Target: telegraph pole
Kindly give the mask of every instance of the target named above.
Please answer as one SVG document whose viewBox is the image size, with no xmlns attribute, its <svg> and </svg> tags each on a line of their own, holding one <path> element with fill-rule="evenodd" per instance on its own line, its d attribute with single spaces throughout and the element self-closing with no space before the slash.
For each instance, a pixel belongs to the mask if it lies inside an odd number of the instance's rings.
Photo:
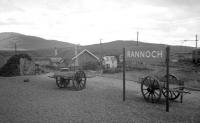
<svg viewBox="0 0 200 123">
<path fill-rule="evenodd" d="M 14 44 L 14 48 L 15 56 L 17 54 L 17 50 L 16 41 Z"/>
<path fill-rule="evenodd" d="M 195 38 L 195 40 L 182 40 L 185 41 L 195 41 L 196 43 L 196 50 L 198 47 L 198 35 L 196 33 Z M 196 64 L 197 60 L 197 56 L 196 58 L 197 52 L 195 50 L 194 54 L 195 52 L 194 56 L 195 54 L 195 60 L 194 58 Z"/>
<path fill-rule="evenodd" d="M 198 46 L 198 35 L 196 33 L 195 38 L 195 40 L 183 40 L 184 42 L 189 41 L 195 41 L 196 43 L 197 44 L 195 45 L 197 50 Z"/>
<path fill-rule="evenodd" d="M 198 40 L 197 33 L 195 36 L 196 37 L 195 42 L 196 40 L 196 49 L 199 47 L 197 46 L 198 44 L 197 45 Z"/>
<path fill-rule="evenodd" d="M 100 64 L 101 74 L 103 71 L 103 62 L 102 64 L 103 60 L 102 49 L 102 39 L 100 39 Z"/>
<path fill-rule="evenodd" d="M 101 60 L 103 58 L 102 49 L 102 39 L 100 39 L 100 54 Z"/>
<path fill-rule="evenodd" d="M 137 47 L 138 45 L 138 44 L 139 32 L 137 32 Z"/>
<path fill-rule="evenodd" d="M 76 56 L 74 63 L 74 72 L 76 68 L 75 67 L 79 66 L 77 54 L 78 54 L 78 46 L 79 45 L 75 44 L 75 58 Z"/>
</svg>

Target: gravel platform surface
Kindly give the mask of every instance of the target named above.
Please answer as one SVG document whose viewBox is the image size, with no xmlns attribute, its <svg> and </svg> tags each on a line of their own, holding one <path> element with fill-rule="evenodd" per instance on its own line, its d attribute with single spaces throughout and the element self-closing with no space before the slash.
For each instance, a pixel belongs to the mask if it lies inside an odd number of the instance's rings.
<svg viewBox="0 0 200 123">
<path fill-rule="evenodd" d="M 151 123 L 166 123 L 170 122 L 189 123 L 191 122 L 196 123 L 200 123 L 200 92 L 192 92 L 192 94 L 184 96 L 184 99 L 182 105 L 179 101 L 170 102 L 170 113 L 165 112 L 165 106 L 164 97 L 159 104 L 147 103 L 142 97 L 139 84 L 132 81 L 127 81 L 126 88 L 126 100 L 124 103 L 122 100 L 122 81 L 117 79 L 101 77 L 88 78 L 87 83 L 86 89 L 79 91 L 75 91 L 69 88 L 60 89 L 57 87 L 54 79 L 47 77 L 47 75 L 40 75 L 36 76 L 32 76 L 12 77 L 8 78 L 0 77 L 0 123 Z M 29 77 L 30 82 L 25 82 L 23 81 Z"/>
</svg>

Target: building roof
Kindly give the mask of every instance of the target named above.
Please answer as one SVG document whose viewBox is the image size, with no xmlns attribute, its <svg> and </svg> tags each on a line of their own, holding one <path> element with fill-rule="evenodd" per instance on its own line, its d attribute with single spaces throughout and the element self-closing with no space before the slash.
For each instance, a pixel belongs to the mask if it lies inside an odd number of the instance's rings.
<svg viewBox="0 0 200 123">
<path fill-rule="evenodd" d="M 72 58 L 72 60 L 74 60 L 84 53 L 87 52 L 88 53 L 99 61 L 99 58 L 95 55 L 86 49 L 84 49 L 84 50 Z"/>
<path fill-rule="evenodd" d="M 60 57 L 52 57 L 50 58 L 51 62 L 56 63 L 60 63 L 62 60 L 62 58 Z"/>
<path fill-rule="evenodd" d="M 49 61 L 51 60 L 47 57 L 33 57 L 33 60 L 36 61 L 46 60 L 47 61 L 48 60 Z"/>
<path fill-rule="evenodd" d="M 108 55 L 110 56 L 102 56 L 105 57 L 115 57 L 116 59 L 116 56 L 112 55 L 114 56 Z"/>
</svg>

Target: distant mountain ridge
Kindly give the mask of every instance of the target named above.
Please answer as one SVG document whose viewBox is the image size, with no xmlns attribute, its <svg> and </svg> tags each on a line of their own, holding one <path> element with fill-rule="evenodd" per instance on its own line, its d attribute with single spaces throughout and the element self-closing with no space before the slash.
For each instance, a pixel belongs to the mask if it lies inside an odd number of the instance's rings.
<svg viewBox="0 0 200 123">
<path fill-rule="evenodd" d="M 14 48 L 14 43 L 15 41 L 17 45 L 17 49 L 25 52 L 30 54 L 31 56 L 36 57 L 53 57 L 54 55 L 54 48 L 56 47 L 58 50 L 58 57 L 62 57 L 69 60 L 74 56 L 75 52 L 74 44 L 70 43 L 53 40 L 47 40 L 39 37 L 33 36 L 29 36 L 17 33 L 0 33 L 0 51 L 1 49 L 0 55 L 7 56 L 14 54 L 10 51 L 12 50 L 13 52 Z M 80 53 L 83 49 L 87 49 L 91 52 L 99 57 L 102 56 L 109 55 L 113 55 L 118 56 L 122 54 L 122 51 L 123 47 L 137 46 L 137 42 L 132 40 L 118 40 L 110 42 L 100 44 L 95 44 L 91 45 L 81 46 L 78 49 Z M 170 52 L 172 55 L 176 53 L 184 52 L 191 53 L 194 48 L 193 47 L 181 46 L 171 46 L 171 52 Z M 138 46 L 145 46 L 150 48 L 153 47 L 160 47 L 164 48 L 168 45 L 162 44 L 157 44 L 151 43 L 139 42 Z"/>
<path fill-rule="evenodd" d="M 127 48 L 125 47 L 137 46 L 137 42 L 136 41 L 124 40 L 118 40 L 114 41 L 106 43 L 102 43 L 100 47 L 100 44 L 95 44 L 86 46 L 82 46 L 85 48 L 89 50 L 95 54 L 102 55 L 116 55 L 116 56 L 123 53 L 122 52 L 122 51 L 124 47 Z M 187 52 L 191 53 L 194 48 L 193 47 L 181 46 L 170 46 L 170 48 L 171 54 Z M 139 42 L 138 46 L 142 46 L 149 47 L 151 49 L 153 46 L 154 48 L 157 47 L 165 48 L 168 46 L 164 44 L 158 44 L 142 42 Z"/>
<path fill-rule="evenodd" d="M 3 32 L 5 33 L 0 33 L 0 50 L 14 50 L 15 44 L 16 42 L 17 49 L 20 50 L 37 50 L 44 49 L 57 48 L 72 47 L 74 44 L 69 43 L 65 42 L 63 42 L 55 40 L 48 40 L 38 37 L 34 36 L 30 36 L 17 33 L 11 32 Z"/>
</svg>

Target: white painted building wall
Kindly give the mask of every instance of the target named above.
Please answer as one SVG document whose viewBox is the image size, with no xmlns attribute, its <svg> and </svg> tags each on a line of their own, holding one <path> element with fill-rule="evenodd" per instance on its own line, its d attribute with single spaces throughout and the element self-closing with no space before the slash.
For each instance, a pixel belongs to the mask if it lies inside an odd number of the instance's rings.
<svg viewBox="0 0 200 123">
<path fill-rule="evenodd" d="M 107 68 L 117 68 L 117 58 L 114 56 L 104 56 L 103 59 L 104 60 L 103 63 L 104 67 Z"/>
</svg>

